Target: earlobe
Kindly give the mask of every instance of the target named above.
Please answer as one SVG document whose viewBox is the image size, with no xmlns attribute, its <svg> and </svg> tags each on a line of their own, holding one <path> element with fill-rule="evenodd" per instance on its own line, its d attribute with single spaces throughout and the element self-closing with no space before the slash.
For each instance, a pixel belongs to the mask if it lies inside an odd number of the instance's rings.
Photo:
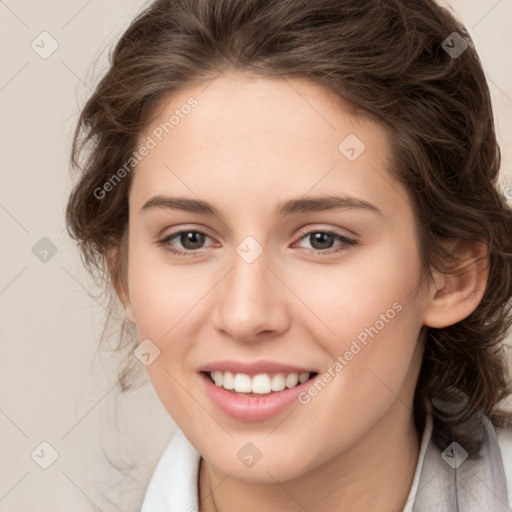
<svg viewBox="0 0 512 512">
<path fill-rule="evenodd" d="M 107 264 L 109 273 L 116 293 L 123 306 L 127 318 L 130 322 L 135 323 L 133 319 L 133 313 L 129 296 L 126 276 L 119 269 L 117 259 L 119 256 L 119 250 L 117 247 L 110 249 L 107 255 Z"/>
<path fill-rule="evenodd" d="M 451 265 L 445 274 L 437 278 L 424 314 L 424 325 L 435 328 L 442 328 L 455 324 L 468 316 L 476 309 L 484 294 L 488 278 L 488 260 L 486 244 L 474 241 L 476 242 L 461 242 L 454 248 L 454 252 L 459 254 L 457 263 Z"/>
</svg>

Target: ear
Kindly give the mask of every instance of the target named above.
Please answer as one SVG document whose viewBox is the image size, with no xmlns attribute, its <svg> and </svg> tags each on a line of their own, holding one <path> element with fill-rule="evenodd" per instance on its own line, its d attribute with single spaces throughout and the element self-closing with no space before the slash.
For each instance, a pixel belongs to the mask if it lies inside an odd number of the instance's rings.
<svg viewBox="0 0 512 512">
<path fill-rule="evenodd" d="M 107 267 L 117 295 L 123 306 L 126 316 L 130 322 L 135 323 L 133 319 L 133 313 L 131 305 L 127 283 L 127 279 L 118 272 L 117 260 L 119 256 L 119 247 L 114 247 L 108 251 L 107 258 Z"/>
<path fill-rule="evenodd" d="M 458 241 L 450 244 L 451 252 L 457 256 L 457 262 L 446 268 L 446 273 L 436 275 L 434 286 L 424 313 L 424 325 L 435 328 L 442 328 L 455 324 L 468 316 L 476 309 L 484 294 L 488 278 L 488 258 L 486 245 L 481 242 Z"/>
</svg>

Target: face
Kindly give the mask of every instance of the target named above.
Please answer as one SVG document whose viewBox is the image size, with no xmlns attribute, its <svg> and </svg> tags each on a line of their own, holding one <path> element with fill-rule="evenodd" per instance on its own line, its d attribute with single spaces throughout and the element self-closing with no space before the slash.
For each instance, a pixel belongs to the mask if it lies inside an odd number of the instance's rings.
<svg viewBox="0 0 512 512">
<path fill-rule="evenodd" d="M 390 148 L 384 127 L 347 112 L 323 88 L 304 80 L 272 80 L 229 73 L 202 87 L 190 88 L 173 97 L 157 111 L 157 116 L 138 142 L 152 147 L 135 168 L 129 199 L 129 263 L 125 312 L 149 350 L 147 370 L 152 383 L 167 411 L 205 459 L 218 470 L 241 480 L 267 482 L 273 477 L 282 480 L 299 476 L 354 447 L 364 435 L 378 428 L 400 402 L 411 402 L 421 359 L 418 340 L 426 302 L 419 290 L 422 275 L 412 210 L 406 189 L 389 174 Z M 168 121 L 175 113 L 171 129 Z"/>
</svg>

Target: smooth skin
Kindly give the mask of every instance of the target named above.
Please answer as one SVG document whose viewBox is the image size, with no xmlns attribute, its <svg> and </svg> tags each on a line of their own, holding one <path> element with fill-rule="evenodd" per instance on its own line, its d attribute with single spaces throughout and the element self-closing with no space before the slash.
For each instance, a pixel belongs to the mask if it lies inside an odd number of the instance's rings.
<svg viewBox="0 0 512 512">
<path fill-rule="evenodd" d="M 476 308 L 484 292 L 487 277 L 485 248 L 479 243 L 460 248 L 463 270 L 448 277 L 435 274 L 432 284 L 424 279 L 415 232 L 416 225 L 408 192 L 388 171 L 391 165 L 389 139 L 384 126 L 345 110 L 325 89 L 304 79 L 269 79 L 230 71 L 203 85 L 188 88 L 163 102 L 140 139 L 140 144 L 192 96 L 199 102 L 136 166 L 129 198 L 129 259 L 127 284 L 118 291 L 128 319 L 136 325 L 139 340 L 150 338 L 162 353 L 146 370 L 162 404 L 202 456 L 198 486 L 201 512 L 266 512 L 273 510 L 320 512 L 325 510 L 398 512 L 406 502 L 418 458 L 420 438 L 413 422 L 412 403 L 423 352 L 423 326 L 445 327 L 463 319 Z M 306 405 L 296 403 L 271 420 L 248 422 L 226 416 L 212 403 L 199 378 L 198 369 L 206 363 L 227 359 L 247 361 L 270 360 L 302 366 L 324 373 L 360 334 L 397 302 L 403 309 Z M 276 208 L 286 200 L 335 195 L 370 203 L 374 208 L 352 204 L 320 211 L 276 213 Z M 200 199 L 216 207 L 218 215 L 161 207 L 141 209 L 155 195 Z M 337 147 L 350 134 L 355 134 L 367 148 L 352 162 Z M 250 235 L 264 251 L 250 264 L 235 249 Z M 253 467 L 247 468 L 236 455 L 247 442 L 253 443 L 263 455 Z M 205 233 L 203 238 L 168 237 L 181 229 Z M 353 245 L 341 239 L 313 233 L 336 234 L 357 242 Z M 190 256 L 173 254 L 165 248 L 172 248 Z"/>
</svg>

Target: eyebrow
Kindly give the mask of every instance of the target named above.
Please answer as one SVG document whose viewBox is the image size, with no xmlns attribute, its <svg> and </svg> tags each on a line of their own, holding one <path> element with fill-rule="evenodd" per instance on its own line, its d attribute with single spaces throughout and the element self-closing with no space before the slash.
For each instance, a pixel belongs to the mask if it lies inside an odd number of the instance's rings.
<svg viewBox="0 0 512 512">
<path fill-rule="evenodd" d="M 382 215 L 381 210 L 373 204 L 364 200 L 349 196 L 330 195 L 325 196 L 293 198 L 288 200 L 279 202 L 276 208 L 276 212 L 278 216 L 283 216 L 301 213 L 307 213 L 341 208 L 348 209 L 355 208 L 367 210 Z M 223 216 L 217 208 L 211 204 L 202 200 L 183 197 L 174 197 L 159 195 L 155 195 L 146 201 L 139 211 L 143 212 L 156 209 L 176 209 L 184 211 L 216 216 L 223 220 Z"/>
</svg>

